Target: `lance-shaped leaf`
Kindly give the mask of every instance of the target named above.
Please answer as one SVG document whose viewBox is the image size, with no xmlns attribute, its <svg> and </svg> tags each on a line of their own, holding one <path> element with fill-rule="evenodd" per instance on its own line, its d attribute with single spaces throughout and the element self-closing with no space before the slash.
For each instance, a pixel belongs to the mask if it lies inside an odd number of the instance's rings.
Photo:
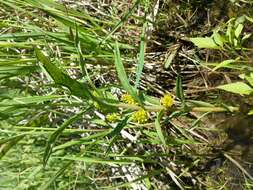
<svg viewBox="0 0 253 190">
<path fill-rule="evenodd" d="M 124 67 L 123 63 L 122 63 L 120 55 L 119 46 L 117 42 L 116 43 L 116 44 L 114 52 L 115 60 L 115 64 L 118 76 L 123 87 L 141 106 L 142 104 L 142 102 L 135 90 L 130 84 L 126 73 Z"/>
<path fill-rule="evenodd" d="M 250 87 L 250 86 L 243 82 L 234 82 L 236 83 L 232 83 L 218 86 L 217 88 L 220 89 L 230 92 L 242 95 L 249 95 L 253 93 L 253 88 Z"/>
<path fill-rule="evenodd" d="M 141 37 L 140 47 L 140 51 L 138 59 L 138 64 L 136 70 L 136 74 L 135 89 L 137 89 L 139 87 L 140 83 L 141 75 L 143 70 L 144 64 L 145 53 L 146 45 L 146 41 L 145 37 L 146 39 L 145 32 L 146 34 L 147 23 L 145 22 L 143 26 L 143 29 Z"/>
<path fill-rule="evenodd" d="M 221 49 L 221 47 L 216 43 L 212 37 L 198 37 L 194 38 L 190 38 L 190 41 L 196 46 L 199 48 L 217 49 Z"/>
<path fill-rule="evenodd" d="M 163 116 L 164 112 L 165 111 L 160 111 L 157 115 L 157 117 L 155 121 L 155 127 L 159 138 L 162 143 L 162 144 L 166 145 L 166 141 L 164 136 L 162 130 L 160 122 L 161 122 L 161 117 Z"/>
<path fill-rule="evenodd" d="M 90 91 L 89 92 L 89 87 L 88 85 L 84 83 L 80 83 L 77 81 L 73 79 L 57 67 L 57 66 L 50 62 L 49 58 L 44 55 L 40 50 L 36 48 L 35 51 L 36 55 L 38 59 L 42 64 L 43 67 L 54 81 L 56 83 L 55 84 L 67 87 L 70 90 L 72 94 L 78 97 L 88 99 L 93 97 Z"/>
<path fill-rule="evenodd" d="M 182 78 L 180 74 L 179 73 L 176 79 L 176 95 L 184 104 L 185 100 L 183 89 L 182 82 Z"/>
</svg>

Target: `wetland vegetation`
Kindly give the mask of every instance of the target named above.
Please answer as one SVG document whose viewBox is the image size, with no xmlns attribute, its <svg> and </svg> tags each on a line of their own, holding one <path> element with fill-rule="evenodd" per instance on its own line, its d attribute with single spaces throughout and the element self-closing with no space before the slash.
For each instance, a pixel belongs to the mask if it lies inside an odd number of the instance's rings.
<svg viewBox="0 0 253 190">
<path fill-rule="evenodd" d="M 103 0 L 0 0 L 0 189 L 35 190 L 48 190 L 125 189 L 144 190 L 148 189 L 195 190 L 249 190 L 253 188 L 253 38 L 253 0 L 247 0 Z"/>
</svg>

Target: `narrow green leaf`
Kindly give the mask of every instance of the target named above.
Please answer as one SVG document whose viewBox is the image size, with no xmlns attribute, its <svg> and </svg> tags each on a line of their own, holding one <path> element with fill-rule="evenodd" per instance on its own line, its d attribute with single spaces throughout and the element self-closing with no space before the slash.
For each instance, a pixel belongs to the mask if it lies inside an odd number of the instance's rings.
<svg viewBox="0 0 253 190">
<path fill-rule="evenodd" d="M 147 22 L 145 22 L 142 29 L 141 40 L 140 47 L 140 51 L 138 59 L 138 64 L 136 70 L 135 79 L 136 77 L 135 84 L 135 89 L 137 89 L 139 87 L 140 83 L 141 76 L 144 65 L 145 52 L 146 46 L 145 33 L 146 35 Z"/>
<path fill-rule="evenodd" d="M 79 38 L 79 33 L 77 24 L 75 24 L 75 33 L 76 31 L 75 36 L 75 46 L 78 53 L 79 58 L 79 62 L 82 74 L 83 74 L 83 78 L 85 75 L 85 66 L 82 54 L 84 53 L 82 53 L 81 44 Z"/>
<path fill-rule="evenodd" d="M 15 59 L 1 59 L 0 62 L 0 66 L 8 66 L 6 65 L 10 66 L 12 65 L 19 66 L 26 66 L 25 63 L 29 63 L 30 62 L 35 63 L 36 61 L 36 59 L 32 58 L 17 58 Z"/>
<path fill-rule="evenodd" d="M 129 116 L 126 116 L 123 120 L 119 122 L 116 126 L 108 135 L 108 136 L 112 138 L 113 137 L 118 135 L 121 131 L 127 124 L 127 122 L 129 118 Z"/>
<path fill-rule="evenodd" d="M 141 75 L 143 70 L 144 64 L 145 53 L 146 45 L 145 35 L 147 26 L 147 25 L 146 21 L 143 26 L 141 38 L 140 49 L 140 51 L 138 59 L 138 63 L 136 71 L 136 75 L 135 88 L 136 89 L 139 87 Z"/>
<path fill-rule="evenodd" d="M 39 190 L 45 190 L 50 189 L 48 188 L 52 185 L 50 184 L 53 184 L 56 179 L 63 174 L 66 169 L 74 162 L 72 161 L 70 161 L 68 162 L 61 167 L 51 178 L 50 176 L 50 180 L 42 184 L 39 188 Z"/>
<path fill-rule="evenodd" d="M 160 111 L 157 115 L 157 117 L 155 121 L 155 127 L 159 138 L 164 145 L 166 145 L 166 141 L 162 132 L 161 125 L 160 126 L 161 117 L 163 116 L 164 112 L 165 111 Z"/>
<path fill-rule="evenodd" d="M 243 24 L 238 24 L 238 25 L 235 30 L 235 36 L 237 39 L 240 35 L 244 27 Z"/>
<path fill-rule="evenodd" d="M 245 34 L 242 38 L 242 40 L 241 38 L 242 43 L 246 40 L 250 38 L 252 35 L 250 32 L 249 34 Z"/>
<path fill-rule="evenodd" d="M 169 52 L 167 56 L 166 57 L 164 65 L 165 69 L 168 69 L 170 66 L 177 53 L 179 48 L 180 48 L 180 45 L 178 44 L 177 44 L 173 45 L 173 46 L 169 48 Z"/>
<path fill-rule="evenodd" d="M 46 95 L 44 96 L 33 96 L 21 97 L 10 99 L 5 99 L 4 101 L 0 102 L 0 107 L 3 106 L 11 106 L 24 105 L 35 104 L 42 103 L 48 101 L 50 101 L 61 98 L 65 98 L 67 96 L 57 95 L 50 95 L 46 96 Z"/>
<path fill-rule="evenodd" d="M 253 17 L 244 16 L 246 17 L 245 18 L 249 21 L 253 23 Z"/>
<path fill-rule="evenodd" d="M 39 71 L 39 67 L 35 66 L 30 66 L 26 65 L 20 66 L 15 65 L 7 66 L 4 65 L 0 67 L 0 79 L 13 77 L 16 76 L 20 76 L 30 74 L 36 72 L 34 71 Z"/>
<path fill-rule="evenodd" d="M 101 131 L 103 132 L 96 133 L 93 135 L 92 135 L 78 139 L 79 140 L 72 140 L 60 145 L 56 146 L 53 150 L 54 151 L 67 148 L 75 145 L 79 145 L 85 143 L 85 142 L 89 142 L 94 141 L 94 139 L 102 138 L 110 133 L 110 131 Z"/>
<path fill-rule="evenodd" d="M 0 41 L 0 48 L 15 48 L 13 47 L 22 48 L 32 48 L 33 45 L 43 45 L 38 42 L 12 42 Z"/>
<path fill-rule="evenodd" d="M 0 159 L 5 155 L 6 155 L 7 152 L 14 146 L 22 139 L 26 136 L 24 135 L 18 135 L 13 138 L 10 138 L 9 141 L 4 144 L 1 145 L 0 150 Z"/>
<path fill-rule="evenodd" d="M 83 77 L 86 77 L 89 85 L 95 90 L 96 90 L 96 88 L 91 79 L 88 71 L 87 70 L 86 64 L 85 64 L 82 51 L 81 43 L 79 37 L 79 33 L 77 25 L 76 26 L 75 31 L 76 29 L 75 42 L 75 46 L 78 53 L 79 58 L 79 62 L 81 70 Z"/>
<path fill-rule="evenodd" d="M 67 127 L 73 123 L 81 117 L 89 108 L 86 110 L 82 111 L 79 113 L 71 117 L 67 120 L 55 131 L 54 132 L 49 138 L 46 146 L 43 158 L 43 163 L 44 167 L 45 167 L 50 156 L 52 152 L 53 146 L 54 146 L 56 141 L 64 130 Z"/>
<path fill-rule="evenodd" d="M 141 106 L 142 104 L 142 102 L 136 92 L 130 84 L 126 73 L 124 67 L 123 62 L 122 64 L 119 48 L 118 44 L 116 41 L 115 50 L 114 48 L 115 64 L 118 76 L 123 87 Z"/>
<path fill-rule="evenodd" d="M 180 74 L 178 74 L 176 80 L 176 95 L 181 101 L 182 102 L 186 101 L 185 100 L 183 91 L 182 82 L 182 78 Z"/>
<path fill-rule="evenodd" d="M 189 100 L 186 102 L 189 102 L 195 105 L 195 106 L 202 107 L 216 107 L 212 104 L 207 102 L 195 100 Z"/>
<path fill-rule="evenodd" d="M 63 72 L 56 66 L 52 63 L 50 62 L 49 58 L 44 55 L 40 50 L 36 48 L 35 51 L 36 55 L 38 59 L 42 64 L 42 65 L 48 73 L 51 76 L 55 83 L 56 84 L 67 87 L 71 92 L 75 96 L 87 99 L 88 98 L 94 98 L 89 90 L 89 86 L 88 85 L 84 83 L 80 83 L 77 81 L 73 79 Z"/>
<path fill-rule="evenodd" d="M 171 177 L 171 178 L 174 182 L 179 188 L 180 190 L 184 190 L 185 189 L 181 184 L 179 181 L 180 180 L 181 181 L 179 177 L 170 169 L 169 168 L 167 169 L 169 174 Z"/>
<path fill-rule="evenodd" d="M 10 142 L 22 136 L 23 138 L 24 134 L 20 134 L 22 135 L 17 135 L 10 137 L 2 139 L 0 139 L 0 145 L 2 145 L 6 143 Z"/>
<path fill-rule="evenodd" d="M 219 86 L 216 88 L 223 90 L 234 93 L 244 95 L 251 95 L 249 94 L 253 93 L 253 88 L 252 88 L 248 85 L 243 82 L 234 82 L 236 83 L 232 83 L 224 85 Z"/>
<path fill-rule="evenodd" d="M 234 43 L 233 42 L 234 35 L 233 30 L 233 24 L 232 23 L 235 19 L 236 18 L 232 18 L 227 22 L 228 24 L 227 25 L 226 36 L 228 39 L 230 44 Z"/>
<path fill-rule="evenodd" d="M 213 71 L 214 71 L 220 68 L 225 67 L 231 64 L 232 63 L 236 62 L 236 60 L 232 59 L 223 61 L 220 63 L 214 68 L 213 68 L 212 72 Z"/>
<path fill-rule="evenodd" d="M 19 32 L 21 33 L 15 32 L 17 33 L 13 33 L 1 34 L 0 39 L 1 40 L 20 39 L 18 40 L 25 39 L 38 37 L 42 37 L 45 36 L 45 35 L 39 32 Z"/>
<path fill-rule="evenodd" d="M 63 157 L 53 157 L 56 158 L 65 159 L 67 160 L 80 161 L 88 163 L 105 164 L 116 166 L 119 165 L 132 164 L 132 161 L 130 160 L 123 159 L 119 160 L 115 160 L 102 158 L 95 157 L 81 156 L 83 157 L 71 156 L 65 156 Z"/>
</svg>

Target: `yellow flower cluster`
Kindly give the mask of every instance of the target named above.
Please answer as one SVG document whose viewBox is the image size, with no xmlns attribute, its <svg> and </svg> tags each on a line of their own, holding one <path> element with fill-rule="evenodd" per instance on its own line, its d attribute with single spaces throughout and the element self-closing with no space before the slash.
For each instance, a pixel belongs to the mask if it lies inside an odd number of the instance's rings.
<svg viewBox="0 0 253 190">
<path fill-rule="evenodd" d="M 171 95 L 169 94 L 165 94 L 163 98 L 161 98 L 161 103 L 164 107 L 169 108 L 173 105 L 174 101 Z"/>
<path fill-rule="evenodd" d="M 141 124 L 142 124 L 147 122 L 149 117 L 148 112 L 143 109 L 141 109 L 133 113 L 133 115 L 131 117 L 133 121 L 138 123 Z"/>
<path fill-rule="evenodd" d="M 112 114 L 108 114 L 106 117 L 106 118 L 109 122 L 113 123 L 120 120 L 120 114 L 116 113 L 110 113 Z"/>
<path fill-rule="evenodd" d="M 123 96 L 122 94 L 121 101 L 123 101 L 125 103 L 133 105 L 136 104 L 136 103 L 132 96 L 128 94 L 124 94 Z"/>
</svg>

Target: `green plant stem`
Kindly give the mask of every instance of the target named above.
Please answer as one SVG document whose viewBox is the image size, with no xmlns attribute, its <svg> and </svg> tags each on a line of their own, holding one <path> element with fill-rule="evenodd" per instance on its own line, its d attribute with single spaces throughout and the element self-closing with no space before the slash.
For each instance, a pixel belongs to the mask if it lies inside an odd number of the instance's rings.
<svg viewBox="0 0 253 190">
<path fill-rule="evenodd" d="M 193 107 L 189 109 L 189 111 L 196 112 L 228 112 L 226 111 L 234 112 L 238 112 L 240 108 L 236 107 L 229 106 L 228 108 L 220 107 Z M 145 109 L 148 111 L 154 112 L 158 112 L 162 110 L 166 110 L 166 109 L 165 107 L 160 105 L 161 106 L 158 105 L 154 106 L 144 106 L 144 110 Z M 120 108 L 126 108 L 134 110 L 138 110 L 143 108 L 137 105 L 133 105 L 120 103 L 116 105 Z M 167 109 L 169 111 L 174 111 L 182 109 L 180 108 L 172 107 L 169 109 Z"/>
</svg>

